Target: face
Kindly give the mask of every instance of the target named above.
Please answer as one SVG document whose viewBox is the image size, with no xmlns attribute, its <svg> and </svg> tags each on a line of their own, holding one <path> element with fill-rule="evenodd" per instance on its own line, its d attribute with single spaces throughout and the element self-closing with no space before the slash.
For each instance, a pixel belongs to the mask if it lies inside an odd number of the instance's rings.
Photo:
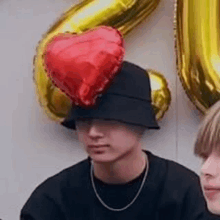
<svg viewBox="0 0 220 220">
<path fill-rule="evenodd" d="M 201 181 L 203 192 L 204 195 L 207 202 L 208 207 L 209 211 L 213 213 L 214 214 L 219 214 L 220 216 L 220 153 L 213 151 L 204 161 L 203 165 L 201 169 Z"/>
<path fill-rule="evenodd" d="M 76 121 L 76 125 L 79 141 L 83 144 L 85 149 L 90 157 L 92 158 L 94 162 L 100 163 L 105 162 L 113 162 L 121 159 L 141 149 L 140 145 L 141 133 L 143 132 L 143 128 L 136 126 L 130 126 L 127 124 L 112 120 L 90 119 L 81 119 Z"/>
</svg>

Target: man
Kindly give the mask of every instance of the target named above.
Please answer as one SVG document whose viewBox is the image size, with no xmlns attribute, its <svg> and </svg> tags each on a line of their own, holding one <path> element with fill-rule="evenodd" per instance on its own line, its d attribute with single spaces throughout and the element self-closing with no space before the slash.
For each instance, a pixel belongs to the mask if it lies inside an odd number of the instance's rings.
<svg viewBox="0 0 220 220">
<path fill-rule="evenodd" d="M 88 158 L 66 169 L 54 176 L 49 178 L 36 188 L 22 209 L 20 217 L 21 220 L 113 220 L 141 220 L 145 219 L 154 220 L 199 220 L 218 219 L 208 212 L 202 193 L 198 176 L 193 172 L 175 162 L 158 157 L 148 151 L 142 149 L 141 138 L 146 129 L 159 129 L 151 103 L 151 90 L 149 77 L 145 70 L 129 62 L 124 61 L 119 73 L 114 79 L 109 89 L 102 94 L 97 105 L 93 108 L 73 107 L 63 124 L 70 129 L 76 129 L 80 141 L 88 154 Z"/>
<path fill-rule="evenodd" d="M 215 214 L 220 216 L 220 197 L 219 193 L 220 183 L 220 148 L 219 150 L 220 144 L 220 101 L 217 101 L 214 105 L 210 107 L 199 127 L 198 133 L 196 139 L 194 151 L 195 155 L 203 159 L 203 163 L 201 169 L 201 173 L 200 178 L 203 192 L 209 211 Z"/>
</svg>

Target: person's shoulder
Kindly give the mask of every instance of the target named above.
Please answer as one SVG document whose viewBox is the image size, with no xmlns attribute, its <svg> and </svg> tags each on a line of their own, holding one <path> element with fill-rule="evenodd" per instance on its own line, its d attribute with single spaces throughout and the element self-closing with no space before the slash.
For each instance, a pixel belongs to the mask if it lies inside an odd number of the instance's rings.
<svg viewBox="0 0 220 220">
<path fill-rule="evenodd" d="M 179 163 L 169 159 L 163 158 L 159 156 L 155 155 L 151 153 L 152 156 L 155 161 L 157 161 L 157 163 L 164 167 L 166 171 L 166 179 L 171 181 L 173 182 L 178 181 L 176 182 L 182 181 L 183 183 L 187 183 L 189 184 L 194 183 L 198 184 L 199 180 L 199 177 L 197 173 L 192 170 Z"/>
<path fill-rule="evenodd" d="M 77 202 L 81 195 L 79 192 L 84 192 L 82 188 L 88 182 L 89 170 L 89 158 L 81 161 L 76 164 L 64 169 L 58 173 L 48 178 L 37 186 L 31 194 L 23 207 L 21 212 L 23 215 L 31 213 L 39 213 L 39 208 L 43 213 L 43 209 L 46 214 L 47 208 L 52 208 L 57 207 L 56 213 L 61 213 L 57 210 L 63 206 L 64 197 L 67 202 L 68 199 L 73 200 L 73 197 Z M 41 209 L 41 206 L 45 208 Z"/>
<path fill-rule="evenodd" d="M 70 184 L 73 188 L 75 186 L 73 185 L 81 184 L 80 178 L 84 176 L 88 171 L 89 164 L 88 159 L 85 159 L 73 165 L 62 170 L 56 174 L 52 176 L 49 177 L 41 183 L 36 187 L 35 192 L 45 192 L 49 193 L 49 192 L 53 193 L 53 190 L 64 189 L 65 187 L 69 188 Z"/>
</svg>

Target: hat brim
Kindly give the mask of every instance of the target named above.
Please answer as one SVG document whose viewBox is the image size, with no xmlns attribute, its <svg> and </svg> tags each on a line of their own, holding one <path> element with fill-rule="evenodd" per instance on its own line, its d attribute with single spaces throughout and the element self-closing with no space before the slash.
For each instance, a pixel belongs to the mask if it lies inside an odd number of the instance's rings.
<svg viewBox="0 0 220 220">
<path fill-rule="evenodd" d="M 99 104 L 96 108 L 90 109 L 86 109 L 79 107 L 73 107 L 70 111 L 70 113 L 66 119 L 61 123 L 64 127 L 76 130 L 75 121 L 80 118 L 88 118 L 101 119 L 114 120 L 133 125 L 142 126 L 148 129 L 160 129 L 155 118 L 155 114 L 150 101 L 137 99 L 135 98 L 113 94 L 107 94 L 103 95 Z"/>
</svg>

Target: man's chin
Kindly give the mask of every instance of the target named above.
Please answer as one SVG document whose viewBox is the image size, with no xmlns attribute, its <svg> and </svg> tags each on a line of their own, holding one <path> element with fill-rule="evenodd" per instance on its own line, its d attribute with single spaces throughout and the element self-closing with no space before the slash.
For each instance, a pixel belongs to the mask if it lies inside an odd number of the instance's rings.
<svg viewBox="0 0 220 220">
<path fill-rule="evenodd" d="M 109 155 L 99 154 L 89 154 L 90 157 L 94 163 L 100 164 L 109 163 L 113 162 L 113 159 L 108 156 Z"/>
<path fill-rule="evenodd" d="M 220 215 L 220 201 L 216 202 L 218 201 L 215 202 L 211 204 L 210 205 L 210 201 L 208 204 L 208 208 L 209 212 L 210 212 L 215 215 Z"/>
</svg>

